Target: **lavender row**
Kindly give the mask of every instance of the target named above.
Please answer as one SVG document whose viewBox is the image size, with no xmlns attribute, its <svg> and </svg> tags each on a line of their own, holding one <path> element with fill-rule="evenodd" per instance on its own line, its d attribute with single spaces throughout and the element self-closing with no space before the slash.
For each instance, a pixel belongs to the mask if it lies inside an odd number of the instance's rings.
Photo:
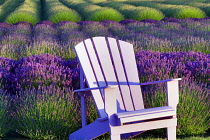
<svg viewBox="0 0 210 140">
<path fill-rule="evenodd" d="M 29 57 L 19 59 L 18 61 L 8 58 L 0 57 L 0 79 L 2 79 L 1 84 L 2 88 L 13 93 L 15 93 L 23 89 L 27 89 L 31 87 L 46 86 L 54 85 L 61 88 L 68 87 L 75 88 L 79 88 L 79 67 L 77 59 L 71 60 L 64 60 L 59 57 L 47 54 L 40 55 L 33 55 Z M 204 83 L 210 83 L 210 54 L 207 55 L 199 52 L 169 52 L 165 53 L 146 51 L 139 51 L 136 53 L 137 65 L 138 69 L 140 78 L 140 82 L 147 82 L 157 80 L 162 80 L 164 79 L 181 77 Z"/>
<path fill-rule="evenodd" d="M 60 23 L 54 24 L 49 21 L 44 21 L 37 24 L 33 26 L 29 23 L 25 22 L 21 22 L 13 25 L 4 23 L 0 23 L 0 56 L 9 57 L 14 59 L 18 59 L 22 57 L 39 54 L 45 53 L 56 54 L 57 56 L 61 56 L 65 59 L 76 57 L 72 50 L 75 45 L 81 41 L 87 38 L 95 36 L 107 36 L 116 38 L 127 41 L 133 44 L 136 49 L 141 50 L 150 50 L 163 52 L 172 51 L 176 52 L 181 51 L 191 51 L 202 52 L 208 54 L 210 53 L 210 23 L 210 18 L 200 19 L 184 19 L 182 20 L 170 18 L 166 18 L 160 21 L 152 20 L 134 21 L 136 20 L 123 20 L 120 22 L 111 21 L 107 20 L 99 22 L 87 21 L 81 21 L 76 23 L 68 21 L 58 22 Z"/>
</svg>

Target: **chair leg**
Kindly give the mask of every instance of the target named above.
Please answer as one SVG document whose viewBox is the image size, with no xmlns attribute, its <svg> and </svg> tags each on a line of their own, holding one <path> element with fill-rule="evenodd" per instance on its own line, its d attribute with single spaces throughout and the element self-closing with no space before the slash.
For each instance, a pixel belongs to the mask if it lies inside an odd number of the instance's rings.
<svg viewBox="0 0 210 140">
<path fill-rule="evenodd" d="M 110 135 L 111 140 L 120 140 L 121 138 L 120 139 L 120 134 L 116 134 L 118 135 Z"/>
<path fill-rule="evenodd" d="M 167 136 L 168 140 L 176 140 L 176 126 L 172 127 L 167 127 Z"/>
</svg>

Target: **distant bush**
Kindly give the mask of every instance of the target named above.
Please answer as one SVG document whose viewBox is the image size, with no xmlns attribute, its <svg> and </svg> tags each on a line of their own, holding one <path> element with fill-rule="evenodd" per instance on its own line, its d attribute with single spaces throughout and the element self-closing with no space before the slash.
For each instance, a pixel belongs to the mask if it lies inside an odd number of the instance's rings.
<svg viewBox="0 0 210 140">
<path fill-rule="evenodd" d="M 127 4 L 123 4 L 118 2 L 103 2 L 105 3 L 100 3 L 100 5 L 104 6 L 108 6 L 118 10 L 119 11 L 128 19 L 138 20 L 138 21 L 146 19 L 149 19 L 160 20 L 164 18 L 164 16 L 162 12 L 156 9 L 147 7 L 139 6 L 138 7 Z"/>
<path fill-rule="evenodd" d="M 52 21 L 53 23 L 57 23 L 61 21 L 68 21 L 77 22 L 81 20 L 81 18 L 78 14 L 78 13 L 74 11 L 69 9 L 70 10 L 66 11 L 68 10 L 52 12 L 50 16 L 49 15 L 48 20 Z"/>
<path fill-rule="evenodd" d="M 189 18 L 204 18 L 206 15 L 203 11 L 198 8 L 190 6 L 184 5 L 179 5 L 167 4 L 159 3 L 148 1 L 126 1 L 125 3 L 131 4 L 137 6 L 147 6 L 149 7 L 158 9 L 165 14 L 166 17 L 171 17 L 180 19 Z"/>
<path fill-rule="evenodd" d="M 207 15 L 208 16 L 210 16 L 210 3 L 206 3 L 196 2 L 191 2 L 187 4 L 190 6 L 191 6 L 199 8 L 204 11 Z"/>
<path fill-rule="evenodd" d="M 25 22 L 23 21 L 28 22 L 29 22 L 33 24 L 34 25 L 39 22 L 40 22 L 41 18 L 40 19 L 41 15 L 40 10 L 41 10 L 40 3 L 41 5 L 40 1 L 36 0 L 25 0 L 20 7 L 19 6 L 16 10 L 6 17 L 5 22 L 12 24 L 19 22 Z"/>
<path fill-rule="evenodd" d="M 171 11 L 171 17 L 178 18 L 178 19 L 193 18 L 202 18 L 206 17 L 206 14 L 202 11 L 199 9 L 194 7 L 184 6 L 180 6 L 176 8 L 173 8 L 175 9 Z"/>
<path fill-rule="evenodd" d="M 0 22 L 3 22 L 8 15 L 12 12 L 16 10 L 15 9 L 19 7 L 24 1 L 25 0 L 16 0 L 15 2 L 12 0 L 5 0 L 5 2 L 1 5 L 0 6 Z"/>
<path fill-rule="evenodd" d="M 91 21 L 89 20 L 95 21 L 110 20 L 116 21 L 120 21 L 124 19 L 124 17 L 121 13 L 114 9 L 106 7 L 102 8 L 98 10 L 92 11 L 94 12 L 88 13 L 90 14 L 87 18 L 86 20 Z"/>
<path fill-rule="evenodd" d="M 74 10 L 69 8 L 64 5 L 58 0 L 53 0 L 55 1 L 44 1 L 44 11 L 47 13 L 44 18 L 47 20 L 49 20 L 53 22 L 53 23 L 57 23 L 61 21 L 68 21 L 77 22 L 81 20 L 81 16 L 79 15 L 77 11 Z"/>
<path fill-rule="evenodd" d="M 107 20 L 120 21 L 124 19 L 124 17 L 121 13 L 114 9 L 109 7 L 102 7 L 100 6 L 87 3 L 80 3 L 74 6 L 76 10 L 80 12 L 84 20 L 91 21 L 98 21 Z"/>
<path fill-rule="evenodd" d="M 9 15 L 5 20 L 6 23 L 14 24 L 15 23 L 23 21 L 29 22 L 33 24 L 34 25 L 40 21 L 40 19 L 33 13 L 26 11 L 27 12 L 21 11 L 19 12 L 15 12 Z"/>
</svg>

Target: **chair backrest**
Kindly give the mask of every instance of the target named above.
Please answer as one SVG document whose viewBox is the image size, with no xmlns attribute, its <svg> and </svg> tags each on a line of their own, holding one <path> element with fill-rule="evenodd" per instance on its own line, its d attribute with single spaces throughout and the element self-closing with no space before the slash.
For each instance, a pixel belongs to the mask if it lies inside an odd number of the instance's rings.
<svg viewBox="0 0 210 140">
<path fill-rule="evenodd" d="M 112 38 L 106 37 L 108 38 L 102 37 L 92 37 L 94 38 L 87 39 L 75 46 L 75 49 L 86 78 L 88 86 L 90 87 L 100 87 L 110 85 L 119 85 L 117 91 L 118 112 L 138 110 L 144 108 L 141 90 L 140 86 L 135 85 L 129 85 L 129 82 L 139 82 L 138 72 L 133 48 L 132 44 L 119 40 Z M 92 94 L 96 104 L 100 117 L 105 117 L 108 115 L 104 111 L 104 96 L 102 90 L 92 90 Z"/>
</svg>

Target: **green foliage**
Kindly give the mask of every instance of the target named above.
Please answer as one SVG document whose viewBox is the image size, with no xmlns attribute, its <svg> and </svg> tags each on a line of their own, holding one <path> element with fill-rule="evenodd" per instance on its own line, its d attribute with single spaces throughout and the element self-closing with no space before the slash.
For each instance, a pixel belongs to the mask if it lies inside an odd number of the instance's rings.
<svg viewBox="0 0 210 140">
<path fill-rule="evenodd" d="M 13 23 L 24 21 L 32 23 L 34 25 L 38 22 L 40 21 L 40 15 L 41 17 L 40 10 L 40 1 L 36 0 L 25 0 L 20 7 L 19 6 L 16 10 L 6 17 L 5 22 L 12 24 L 15 24 Z"/>
<path fill-rule="evenodd" d="M 45 88 L 25 90 L 27 91 L 21 91 L 20 96 L 16 96 L 13 105 L 13 111 L 11 114 L 14 120 L 14 124 L 13 129 L 17 132 L 27 137 L 34 139 L 67 139 L 68 135 L 76 130 L 80 127 L 80 121 L 79 104 L 78 99 L 74 96 L 73 92 L 69 89 L 62 90 L 51 87 L 45 87 Z"/>
<path fill-rule="evenodd" d="M 7 0 L 0 0 L 0 5 L 1 5 Z"/>
<path fill-rule="evenodd" d="M 209 122 L 210 124 L 210 108 L 209 103 L 210 97 L 210 93 L 206 85 L 199 86 L 194 82 L 188 82 L 184 81 L 180 90 L 180 99 L 177 112 L 178 114 L 177 119 L 178 117 L 178 125 L 177 134 L 180 135 L 193 135 L 205 133 L 210 127 Z"/>
<path fill-rule="evenodd" d="M 81 20 L 81 16 L 79 15 L 77 11 L 74 10 L 67 7 L 57 0 L 52 0 L 54 1 L 45 1 L 44 4 L 44 11 L 48 14 L 45 17 L 46 20 L 49 20 L 53 22 L 53 23 L 57 23 L 61 21 L 68 21 L 77 22 Z"/>
<path fill-rule="evenodd" d="M 210 108 L 209 104 L 210 94 L 208 90 L 206 85 L 202 85 L 202 86 L 199 85 L 195 82 L 188 80 L 185 79 L 180 82 L 179 97 L 179 103 L 177 109 L 177 116 L 178 120 L 177 135 L 191 135 L 204 134 L 210 127 L 209 125 L 210 121 Z M 156 107 L 163 106 L 167 105 L 166 100 L 166 89 L 164 88 L 166 85 L 161 84 L 159 85 L 155 85 L 148 88 L 146 88 L 146 94 L 144 94 L 143 93 L 146 104 L 147 102 L 146 107 Z M 156 133 L 163 133 L 164 130 L 155 130 Z"/>
<path fill-rule="evenodd" d="M 210 16 L 210 3 L 206 3 L 196 2 L 191 2 L 187 4 L 190 6 L 191 6 L 199 8 L 204 11 L 207 15 L 208 16 Z"/>
<path fill-rule="evenodd" d="M 164 18 L 164 14 L 158 10 L 157 10 L 153 8 L 137 7 L 133 12 L 131 16 L 130 15 L 131 19 L 138 20 L 140 21 L 141 20 L 147 19 L 160 20 Z"/>
<path fill-rule="evenodd" d="M 106 7 L 105 9 L 105 7 L 103 8 L 102 8 L 98 10 L 96 10 L 90 13 L 90 14 L 87 18 L 86 20 L 95 21 L 109 20 L 116 21 L 120 21 L 124 19 L 124 17 L 121 13 L 114 9 Z"/>
<path fill-rule="evenodd" d="M 20 6 L 23 1 L 24 3 L 24 0 L 16 0 L 15 2 L 12 0 L 7 0 L 1 5 L 0 6 L 0 22 L 3 22 L 7 15 L 8 15 L 12 12 L 19 6 Z"/>
<path fill-rule="evenodd" d="M 178 7 L 171 12 L 171 17 L 178 18 L 178 19 L 193 18 L 202 18 L 206 17 L 206 14 L 204 12 L 197 8 L 193 7 L 183 6 L 179 6 L 181 7 Z"/>
<path fill-rule="evenodd" d="M 106 2 L 108 0 L 86 0 L 91 3 L 95 3 Z"/>
<path fill-rule="evenodd" d="M 166 17 L 171 17 L 180 19 L 189 18 L 203 18 L 207 15 L 200 9 L 195 7 L 184 5 L 184 2 L 183 5 L 166 4 L 153 2 L 147 1 L 126 1 L 125 3 L 131 4 L 137 6 L 145 6 L 153 8 L 158 9 L 166 15 Z"/>
<path fill-rule="evenodd" d="M 9 15 L 5 20 L 6 24 L 7 23 L 13 24 L 18 22 L 25 21 L 33 24 L 34 25 L 40 21 L 38 17 L 33 13 L 26 11 L 27 12 L 21 11 L 19 12 L 15 12 Z"/>
<path fill-rule="evenodd" d="M 7 96 L 5 92 L 0 89 L 0 138 L 4 137 L 11 129 L 10 126 L 11 128 L 11 121 L 9 117 L 8 116 L 8 107 L 10 104 L 9 98 L 8 94 Z"/>
<path fill-rule="evenodd" d="M 109 6 L 115 9 L 116 9 L 122 13 L 127 19 L 131 19 L 141 21 L 139 20 L 149 19 L 160 20 L 164 18 L 164 16 L 162 12 L 156 9 L 142 6 L 138 6 L 138 7 L 132 5 L 119 3 L 120 2 L 107 2 L 103 3 L 100 3 L 100 5 L 105 6 Z"/>
<path fill-rule="evenodd" d="M 50 15 L 48 18 L 48 20 L 54 22 L 52 23 L 57 23 L 61 21 L 68 21 L 77 22 L 81 20 L 81 18 L 79 14 L 75 11 L 69 9 L 68 11 L 66 10 L 67 11 L 63 10 L 59 10 L 52 13 Z"/>
</svg>

